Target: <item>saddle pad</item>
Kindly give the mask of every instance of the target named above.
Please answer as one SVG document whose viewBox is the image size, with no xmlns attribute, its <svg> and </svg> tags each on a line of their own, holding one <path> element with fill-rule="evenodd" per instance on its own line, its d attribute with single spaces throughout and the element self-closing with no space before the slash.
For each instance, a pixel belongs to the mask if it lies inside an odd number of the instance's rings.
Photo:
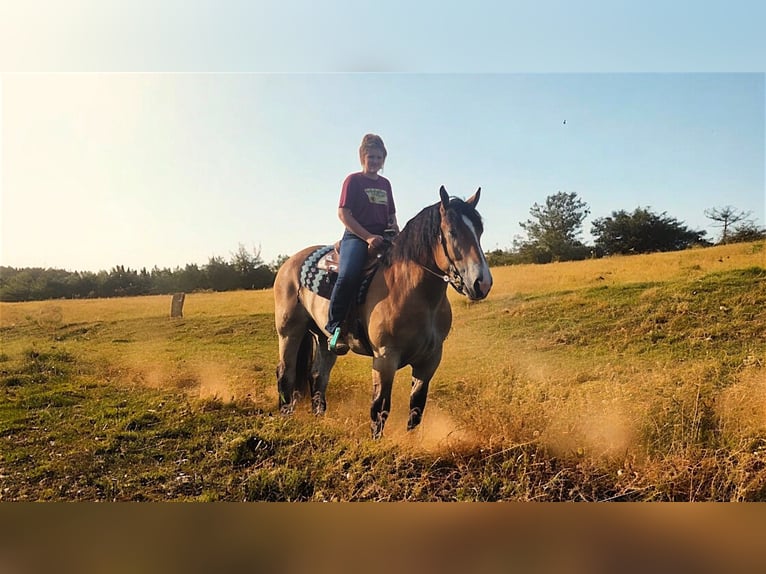
<svg viewBox="0 0 766 574">
<path fill-rule="evenodd" d="M 320 259 L 330 251 L 334 250 L 334 246 L 328 245 L 319 248 L 310 254 L 303 263 L 300 270 L 300 284 L 325 299 L 330 299 L 337 274 L 331 274 L 325 270 L 317 268 L 317 264 Z"/>
<path fill-rule="evenodd" d="M 319 248 L 310 254 L 303 263 L 300 270 L 300 281 L 301 285 L 325 299 L 330 299 L 335 282 L 337 278 L 337 273 L 318 268 L 317 264 L 326 254 L 334 249 L 334 245 L 327 245 Z M 368 289 L 377 268 L 376 266 L 366 273 L 362 278 L 359 290 L 356 299 L 356 304 L 361 304 L 364 300 Z"/>
</svg>

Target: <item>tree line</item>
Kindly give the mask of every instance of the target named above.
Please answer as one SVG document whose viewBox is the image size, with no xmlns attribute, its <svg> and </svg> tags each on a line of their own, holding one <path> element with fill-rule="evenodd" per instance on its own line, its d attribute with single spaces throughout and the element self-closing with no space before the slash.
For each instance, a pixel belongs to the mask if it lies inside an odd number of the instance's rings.
<svg viewBox="0 0 766 574">
<path fill-rule="evenodd" d="M 631 212 L 623 210 L 614 211 L 608 216 L 595 219 L 592 223 L 591 234 L 594 238 L 594 245 L 585 245 L 580 238 L 584 221 L 590 213 L 588 205 L 574 193 L 559 192 L 547 197 L 544 204 L 535 203 L 530 210 L 531 217 L 520 224 L 527 236 L 514 239 L 512 248 L 504 250 L 498 249 L 487 253 L 488 263 L 493 266 L 526 263 L 548 263 L 554 261 L 568 261 L 613 255 L 624 255 L 681 250 L 696 246 L 708 246 L 716 244 L 706 238 L 707 231 L 690 229 L 682 222 L 664 212 L 656 213 L 648 208 L 638 207 Z M 731 206 L 705 210 L 705 216 L 724 230 L 717 244 L 752 241 L 766 238 L 766 229 L 757 226 L 750 218 L 750 212 L 742 212 Z"/>
<path fill-rule="evenodd" d="M 183 267 L 145 269 L 137 270 L 118 265 L 107 271 L 92 272 L 70 271 L 58 269 L 0 267 L 0 301 L 12 302 L 67 298 L 93 298 L 164 294 L 209 290 L 216 291 L 226 291 L 244 289 L 262 289 L 272 287 L 277 270 L 287 256 L 282 256 L 270 264 L 264 264 L 258 249 L 250 253 L 241 245 L 228 261 L 220 256 L 210 257 L 207 265 L 188 264 Z"/>
</svg>

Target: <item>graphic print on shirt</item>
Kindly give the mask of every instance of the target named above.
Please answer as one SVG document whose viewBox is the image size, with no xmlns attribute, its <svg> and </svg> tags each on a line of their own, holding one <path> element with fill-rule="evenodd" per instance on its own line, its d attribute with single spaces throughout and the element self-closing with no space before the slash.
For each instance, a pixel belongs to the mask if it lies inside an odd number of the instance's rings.
<svg viewBox="0 0 766 574">
<path fill-rule="evenodd" d="M 377 188 L 365 188 L 364 191 L 366 194 L 370 203 L 380 205 L 387 205 L 388 203 L 387 193 L 385 190 Z"/>
</svg>

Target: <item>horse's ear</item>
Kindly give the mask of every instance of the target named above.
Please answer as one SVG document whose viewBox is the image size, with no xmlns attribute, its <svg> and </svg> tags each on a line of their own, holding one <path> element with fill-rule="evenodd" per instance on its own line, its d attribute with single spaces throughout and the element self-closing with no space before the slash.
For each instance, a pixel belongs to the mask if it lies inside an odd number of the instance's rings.
<svg viewBox="0 0 766 574">
<path fill-rule="evenodd" d="M 478 204 L 480 197 L 481 187 L 479 187 L 475 193 L 475 194 L 470 197 L 470 198 L 466 200 L 466 203 L 470 205 L 475 209 L 477 204 Z"/>
<path fill-rule="evenodd" d="M 442 207 L 445 209 L 448 207 L 449 201 L 449 196 L 443 184 L 440 188 L 440 195 Z"/>
</svg>

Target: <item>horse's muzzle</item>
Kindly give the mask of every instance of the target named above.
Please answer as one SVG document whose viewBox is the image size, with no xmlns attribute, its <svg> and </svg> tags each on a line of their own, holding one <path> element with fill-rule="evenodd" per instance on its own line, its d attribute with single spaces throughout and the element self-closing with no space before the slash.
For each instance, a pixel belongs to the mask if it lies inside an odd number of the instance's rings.
<svg viewBox="0 0 766 574">
<path fill-rule="evenodd" d="M 465 294 L 472 300 L 481 300 L 487 297 L 492 286 L 493 282 L 491 274 L 486 279 L 483 275 L 474 281 L 472 286 L 465 285 Z"/>
</svg>

